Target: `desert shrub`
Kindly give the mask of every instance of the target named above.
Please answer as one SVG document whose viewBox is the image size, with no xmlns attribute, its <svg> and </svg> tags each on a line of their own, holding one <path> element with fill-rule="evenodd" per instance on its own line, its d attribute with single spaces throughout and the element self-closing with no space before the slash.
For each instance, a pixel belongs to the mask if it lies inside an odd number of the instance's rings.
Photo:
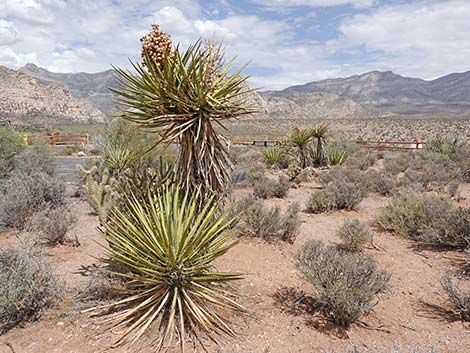
<svg viewBox="0 0 470 353">
<path fill-rule="evenodd" d="M 374 170 L 369 170 L 365 175 L 366 180 L 367 184 L 367 187 L 370 191 L 378 193 L 385 196 L 390 195 L 398 186 L 398 182 L 396 177 L 392 175 L 388 175 L 378 171 Z"/>
<path fill-rule="evenodd" d="M 372 243 L 373 236 L 371 231 L 367 225 L 362 223 L 357 219 L 347 219 L 339 229 L 337 235 L 342 241 L 340 247 L 349 251 L 360 251 L 368 244 Z"/>
<path fill-rule="evenodd" d="M 345 182 L 352 183 L 356 184 L 362 188 L 366 186 L 366 180 L 363 174 L 359 169 L 346 166 L 335 166 L 330 168 L 330 170 L 326 173 L 321 175 L 320 180 L 325 186 L 331 183 L 336 182 L 340 182 L 338 183 Z"/>
<path fill-rule="evenodd" d="M 334 201 L 335 209 L 342 210 L 340 209 L 351 210 L 356 209 L 359 204 L 364 198 L 367 194 L 366 188 L 361 184 L 357 184 L 353 182 L 347 181 L 336 180 L 332 182 L 326 187 L 328 188 L 334 196 Z"/>
<path fill-rule="evenodd" d="M 447 155 L 449 156 L 456 153 L 459 148 L 463 146 L 463 142 L 458 137 L 454 137 L 438 135 L 432 139 L 426 142 L 425 148 L 426 150 L 441 154 Z"/>
<path fill-rule="evenodd" d="M 234 156 L 234 159 L 238 162 L 236 163 L 248 164 L 260 162 L 263 160 L 264 155 L 264 151 L 262 152 L 257 149 L 250 148 L 240 147 L 240 149 L 233 152 Z"/>
<path fill-rule="evenodd" d="M 13 163 L 14 157 L 24 150 L 25 147 L 24 142 L 21 136 L 6 128 L 0 127 L 0 180 L 4 178 L 13 168 Z"/>
<path fill-rule="evenodd" d="M 300 222 L 298 213 L 299 211 L 297 204 L 293 204 L 288 207 L 283 215 L 279 207 L 269 208 L 263 205 L 262 201 L 254 199 L 250 197 L 240 201 L 235 208 L 241 212 L 240 217 L 239 227 L 243 233 L 247 233 L 252 236 L 261 238 L 268 241 L 276 240 L 277 239 L 291 243 L 294 242 L 299 230 Z"/>
<path fill-rule="evenodd" d="M 375 152 L 368 151 L 368 152 L 357 154 L 346 161 L 346 164 L 351 167 L 356 168 L 362 171 L 367 170 L 367 169 L 375 164 L 377 160 L 377 156 Z"/>
<path fill-rule="evenodd" d="M 309 213 L 316 213 L 314 214 L 326 212 L 336 209 L 334 194 L 329 190 L 320 190 L 322 191 L 313 192 L 310 196 L 307 202 L 306 207 L 306 211 Z"/>
<path fill-rule="evenodd" d="M 322 242 L 315 240 L 310 240 L 301 248 L 296 257 L 297 267 L 303 274 L 308 282 L 312 284 L 318 292 L 323 314 L 334 323 L 347 328 L 355 321 L 370 311 L 374 304 L 372 302 L 376 295 L 384 291 L 387 285 L 390 276 L 386 272 L 378 270 L 376 263 L 372 257 L 359 253 L 353 253 L 343 252 L 332 246 L 325 246 Z"/>
<path fill-rule="evenodd" d="M 25 321 L 37 319 L 40 317 L 42 311 L 53 303 L 59 297 L 62 292 L 62 284 L 53 273 L 49 265 L 44 261 L 44 257 L 42 253 L 39 249 L 28 244 L 22 244 L 14 247 L 4 248 L 0 248 L 0 332 L 5 331 Z"/>
<path fill-rule="evenodd" d="M 452 208 L 452 204 L 450 200 L 442 196 L 422 194 L 411 192 L 404 192 L 395 197 L 381 210 L 377 219 L 377 224 L 381 230 L 392 231 L 402 235 L 408 236 L 414 239 L 418 240 L 425 229 L 431 228 L 444 222 L 449 212 Z"/>
<path fill-rule="evenodd" d="M 452 311 L 463 321 L 470 321 L 470 290 L 463 290 L 461 284 L 455 277 L 448 273 L 444 277 L 441 282 L 441 284 L 448 297 L 448 300 L 452 306 Z"/>
<path fill-rule="evenodd" d="M 414 162 L 416 153 L 401 152 L 390 156 L 384 160 L 384 172 L 389 175 L 396 175 L 400 173 L 405 172 Z"/>
<path fill-rule="evenodd" d="M 328 147 L 330 151 L 336 150 L 343 151 L 349 156 L 352 156 L 356 154 L 361 150 L 359 145 L 356 143 L 346 140 L 334 140 L 330 142 L 329 141 Z"/>
<path fill-rule="evenodd" d="M 106 302 L 120 297 L 124 288 L 122 280 L 118 277 L 109 273 L 106 269 L 102 269 L 98 267 L 93 269 L 92 269 L 86 282 L 84 287 L 79 290 L 78 297 L 81 301 Z"/>
<path fill-rule="evenodd" d="M 470 182 L 470 145 L 464 145 L 459 148 L 456 152 L 456 153 L 451 156 L 452 160 L 454 161 L 460 172 L 460 178 L 467 183 Z"/>
<path fill-rule="evenodd" d="M 14 170 L 4 182 L 4 188 L 0 195 L 0 221 L 11 227 L 23 228 L 28 224 L 28 220 L 33 216 L 35 212 L 42 210 L 45 206 L 56 207 L 64 203 L 65 197 L 65 187 L 62 179 L 42 172 L 33 172 L 29 174 L 18 172 Z"/>
<path fill-rule="evenodd" d="M 272 197 L 282 198 L 286 197 L 289 189 L 290 185 L 288 178 L 283 176 L 279 176 L 278 180 L 273 180 L 266 177 L 254 183 L 254 196 L 264 199 Z"/>
<path fill-rule="evenodd" d="M 64 205 L 53 208 L 47 208 L 44 210 L 37 213 L 34 217 L 32 223 L 34 229 L 41 234 L 44 239 L 50 244 L 64 244 L 65 242 L 67 233 L 74 227 L 77 221 L 77 217 Z"/>
<path fill-rule="evenodd" d="M 29 174 L 41 172 L 46 174 L 50 176 L 56 176 L 56 164 L 53 151 L 51 147 L 47 145 L 43 144 L 39 144 L 27 148 L 19 154 L 15 156 L 13 163 L 13 168 L 16 172 L 29 175 Z"/>
<path fill-rule="evenodd" d="M 250 165 L 244 164 L 238 164 L 232 172 L 232 183 L 237 185 L 246 186 L 253 186 L 257 182 L 266 178 L 265 174 L 265 170 L 264 166 L 260 163 Z"/>
<path fill-rule="evenodd" d="M 305 168 L 304 169 L 300 167 L 301 166 L 296 163 L 291 163 L 293 164 L 290 164 L 286 172 L 291 181 L 295 181 L 297 178 Z"/>
<path fill-rule="evenodd" d="M 293 181 L 298 184 L 304 182 L 309 182 L 313 180 L 317 175 L 317 173 L 313 167 L 309 167 L 302 169 L 295 177 L 293 180 Z"/>
<path fill-rule="evenodd" d="M 437 245 L 441 245 L 447 247 L 451 247 L 463 249 L 470 247 L 470 208 L 460 207 L 448 209 L 439 219 L 438 222 L 435 221 L 431 224 L 424 227 L 419 237 L 420 240 Z"/>
<path fill-rule="evenodd" d="M 424 190 L 443 190 L 450 182 L 459 181 L 460 173 L 456 165 L 448 156 L 431 152 L 421 151 L 415 156 L 413 163 L 407 169 L 401 182 L 402 185 L 419 185 Z"/>
</svg>

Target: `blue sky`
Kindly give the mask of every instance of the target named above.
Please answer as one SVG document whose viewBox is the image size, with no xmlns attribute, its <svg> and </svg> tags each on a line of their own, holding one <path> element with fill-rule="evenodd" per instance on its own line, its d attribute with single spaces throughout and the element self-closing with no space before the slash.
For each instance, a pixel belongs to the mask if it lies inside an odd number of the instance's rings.
<svg viewBox="0 0 470 353">
<path fill-rule="evenodd" d="M 128 58 L 137 61 L 140 51 L 139 38 L 149 30 L 152 23 L 157 22 L 176 41 L 185 46 L 201 37 L 223 40 L 227 48 L 227 57 L 237 55 L 237 65 L 251 61 L 248 72 L 253 75 L 251 84 L 269 89 L 280 89 L 290 85 L 316 80 L 362 73 L 374 70 L 391 70 L 402 75 L 431 79 L 448 73 L 470 70 L 470 1 L 464 0 L 198 0 L 0 0 L 0 65 L 17 68 L 31 62 L 55 72 L 96 72 L 109 69 L 111 64 L 126 67 Z"/>
</svg>

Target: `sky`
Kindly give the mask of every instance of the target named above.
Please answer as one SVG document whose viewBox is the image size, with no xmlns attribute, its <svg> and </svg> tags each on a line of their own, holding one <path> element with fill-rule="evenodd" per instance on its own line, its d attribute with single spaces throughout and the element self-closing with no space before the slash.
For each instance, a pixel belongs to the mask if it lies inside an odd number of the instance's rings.
<svg viewBox="0 0 470 353">
<path fill-rule="evenodd" d="M 185 47 L 200 38 L 214 38 L 225 43 L 227 59 L 236 56 L 236 66 L 250 62 L 247 71 L 252 85 L 266 89 L 281 89 L 291 85 L 335 77 L 343 77 L 375 70 L 385 71 L 390 70 L 401 75 L 431 79 L 453 72 L 470 71 L 470 0 L 201 0 L 0 0 L 0 65 L 15 69 L 30 62 L 54 72 L 97 72 L 110 69 L 111 65 L 128 68 L 130 60 L 139 60 L 141 46 L 138 38 L 150 31 L 152 23 L 158 23 L 171 37 L 173 42 Z"/>
</svg>

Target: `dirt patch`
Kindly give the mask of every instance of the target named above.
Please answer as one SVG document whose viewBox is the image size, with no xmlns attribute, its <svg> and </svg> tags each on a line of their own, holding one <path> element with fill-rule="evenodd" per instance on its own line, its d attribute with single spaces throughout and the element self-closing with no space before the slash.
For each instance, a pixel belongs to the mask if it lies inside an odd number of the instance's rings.
<svg viewBox="0 0 470 353">
<path fill-rule="evenodd" d="M 316 239 L 333 244 L 339 241 L 334 234 L 347 217 L 354 217 L 371 224 L 379 208 L 387 202 L 386 198 L 372 194 L 361 203 L 358 211 L 313 215 L 302 213 L 300 233 L 294 244 L 281 243 L 271 244 L 255 239 L 245 239 L 215 264 L 221 270 L 239 271 L 245 274 L 244 279 L 237 283 L 240 294 L 240 302 L 249 309 L 252 315 L 245 318 L 232 318 L 239 335 L 234 341 L 223 341 L 218 347 L 210 345 L 209 352 L 244 353 L 248 352 L 265 353 L 317 352 L 349 347 L 355 344 L 361 347 L 374 347 L 388 349 L 398 344 L 404 347 L 417 345 L 435 346 L 439 352 L 470 352 L 470 328 L 446 314 L 448 306 L 438 280 L 448 267 L 455 267 L 462 261 L 463 255 L 455 251 L 445 251 L 417 250 L 414 242 L 386 233 L 373 232 L 375 247 L 370 247 L 365 250 L 377 259 L 379 266 L 392 274 L 390 287 L 367 317 L 346 332 L 338 329 L 323 321 L 315 309 L 315 293 L 310 285 L 302 279 L 294 265 L 293 256 L 307 239 Z M 75 231 L 81 246 L 63 246 L 47 249 L 49 258 L 57 273 L 65 279 L 67 286 L 67 297 L 55 308 L 48 310 L 40 321 L 17 328 L 0 337 L 0 353 L 6 343 L 11 345 L 16 353 L 29 352 L 87 353 L 100 352 L 111 344 L 117 336 L 86 314 L 80 314 L 80 310 L 91 305 L 76 300 L 77 293 L 86 285 L 90 271 L 98 262 L 97 258 L 103 253 L 98 243 L 100 239 L 96 230 L 98 223 L 97 217 L 90 214 L 90 208 L 84 201 L 78 201 L 73 208 L 79 218 Z M 283 208 L 294 202 L 304 205 L 308 195 L 316 186 L 312 184 L 290 190 L 287 199 L 271 199 L 264 201 L 270 205 L 277 205 Z M 150 332 L 140 345 L 112 350 L 112 352 L 154 352 L 145 344 L 152 338 Z M 21 234 L 1 233 L 0 245 L 13 244 Z M 470 186 L 465 184 L 461 204 L 469 206 Z M 236 199 L 251 192 L 249 188 L 235 191 Z"/>
</svg>

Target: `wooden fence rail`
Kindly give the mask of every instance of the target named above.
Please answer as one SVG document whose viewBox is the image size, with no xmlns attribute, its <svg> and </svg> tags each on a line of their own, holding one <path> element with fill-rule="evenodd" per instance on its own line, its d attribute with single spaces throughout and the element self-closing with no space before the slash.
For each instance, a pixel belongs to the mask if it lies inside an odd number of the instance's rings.
<svg viewBox="0 0 470 353">
<path fill-rule="evenodd" d="M 416 141 L 391 141 L 369 140 L 354 140 L 350 142 L 356 143 L 362 147 L 368 149 L 398 151 L 418 150 L 423 148 L 427 141 L 414 140 Z M 267 138 L 258 139 L 254 138 L 250 138 L 240 139 L 234 138 L 230 140 L 232 145 L 247 146 L 252 146 L 267 147 L 275 145 L 280 143 L 282 141 L 279 140 Z"/>
<path fill-rule="evenodd" d="M 86 144 L 91 144 L 91 139 L 89 134 L 53 134 L 41 135 L 35 134 L 37 135 L 27 135 L 27 141 L 29 146 L 37 142 L 42 143 L 46 143 L 53 146 L 75 145 Z"/>
</svg>

